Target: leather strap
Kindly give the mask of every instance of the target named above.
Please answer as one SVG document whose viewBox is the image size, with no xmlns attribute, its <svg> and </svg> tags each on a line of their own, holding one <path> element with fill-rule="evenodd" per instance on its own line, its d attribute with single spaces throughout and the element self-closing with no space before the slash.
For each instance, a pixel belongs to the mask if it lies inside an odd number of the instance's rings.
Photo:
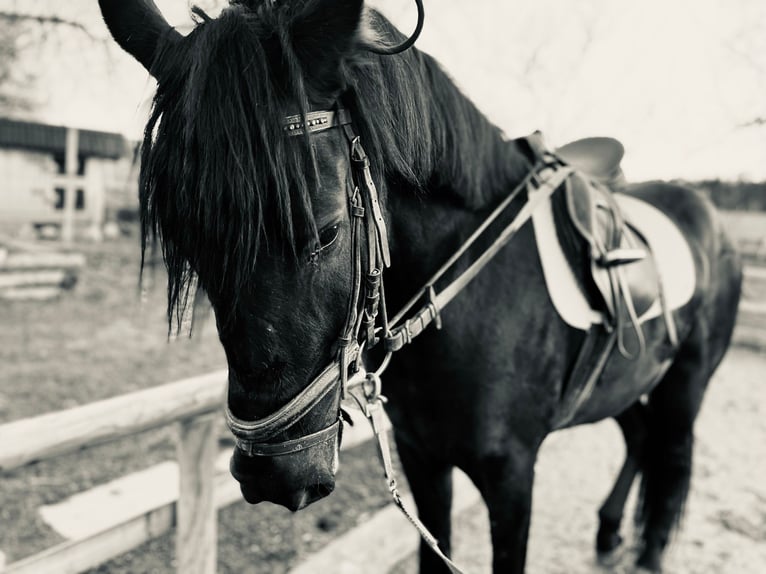
<svg viewBox="0 0 766 574">
<path fill-rule="evenodd" d="M 333 362 L 307 387 L 298 395 L 277 411 L 268 416 L 258 420 L 246 421 L 238 418 L 227 408 L 225 413 L 227 424 L 236 438 L 244 442 L 256 443 L 267 440 L 288 429 L 300 420 L 335 387 L 340 377 L 340 368 L 339 363 Z M 346 356 L 345 365 L 346 370 L 355 360 L 358 353 L 358 347 L 353 341 L 350 346 L 351 350 Z"/>
<path fill-rule="evenodd" d="M 392 326 L 396 324 L 413 304 L 427 295 L 429 301 L 416 314 L 414 318 L 395 328 L 385 336 L 386 351 L 392 352 L 399 350 L 419 334 L 432 322 L 439 319 L 441 310 L 464 288 L 515 235 L 531 217 L 536 208 L 559 188 L 573 172 L 573 167 L 554 165 L 543 165 L 541 169 L 534 170 L 529 178 L 525 179 L 500 205 L 461 247 L 429 280 L 424 288 L 419 291 L 392 321 Z M 462 273 L 439 293 L 435 293 L 433 285 L 459 258 L 510 204 L 525 187 L 528 191 L 528 199 L 518 214 L 487 249 Z"/>
<path fill-rule="evenodd" d="M 399 492 L 391 456 L 391 449 L 385 424 L 383 407 L 384 399 L 379 395 L 368 400 L 364 407 L 365 414 L 370 422 L 373 432 L 376 438 L 380 457 L 388 487 L 394 502 L 397 507 L 418 532 L 422 539 L 445 564 L 452 574 L 464 574 L 440 548 L 437 540 L 415 514 L 411 513 L 404 504 Z"/>
<path fill-rule="evenodd" d="M 594 325 L 589 330 L 580 348 L 577 358 L 568 378 L 565 389 L 568 396 L 562 400 L 563 405 L 554 427 L 559 429 L 564 427 L 570 423 L 577 411 L 590 397 L 603 371 L 607 360 L 617 341 L 617 333 L 614 329 L 607 331 L 600 325 Z"/>
<path fill-rule="evenodd" d="M 340 383 L 341 393 L 345 395 L 350 367 L 355 366 L 359 359 L 361 343 L 360 334 L 363 323 L 367 321 L 365 331 L 368 347 L 374 344 L 375 322 L 382 283 L 382 267 L 391 264 L 387 234 L 377 192 L 370 171 L 369 159 L 351 125 L 350 115 L 344 108 L 330 111 L 320 111 L 284 118 L 284 128 L 289 136 L 319 132 L 336 127 L 343 127 L 348 140 L 354 186 L 349 191 L 349 209 L 351 224 L 352 275 L 350 279 L 351 288 L 345 324 L 338 338 L 338 357 L 298 395 L 277 411 L 259 420 L 247 421 L 237 418 L 227 406 L 225 413 L 229 427 L 237 439 L 242 451 L 253 455 L 266 456 L 265 452 L 284 453 L 306 437 L 278 443 L 264 442 L 287 430 L 306 415 Z M 363 242 L 367 245 L 367 269 L 363 269 Z"/>
<path fill-rule="evenodd" d="M 319 431 L 296 439 L 284 441 L 279 443 L 258 443 L 248 440 L 237 438 L 237 447 L 246 455 L 250 457 L 256 457 L 260 456 L 267 457 L 282 456 L 299 452 L 320 444 L 334 440 L 338 434 L 340 425 L 340 418 L 331 425 Z"/>
<path fill-rule="evenodd" d="M 344 109 L 330 110 L 308 112 L 304 116 L 299 114 L 286 117 L 283 122 L 283 129 L 287 134 L 291 136 L 304 134 L 307 128 L 309 133 L 316 133 L 337 127 L 350 124 L 351 120 L 350 114 Z"/>
</svg>

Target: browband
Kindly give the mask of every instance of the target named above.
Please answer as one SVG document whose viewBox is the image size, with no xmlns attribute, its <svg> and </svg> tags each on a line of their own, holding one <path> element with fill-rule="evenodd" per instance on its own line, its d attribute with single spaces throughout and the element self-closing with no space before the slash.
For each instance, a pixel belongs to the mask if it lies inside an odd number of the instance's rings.
<svg viewBox="0 0 766 574">
<path fill-rule="evenodd" d="M 295 115 L 284 118 L 283 123 L 283 130 L 290 136 L 300 135 L 304 134 L 307 128 L 309 133 L 318 133 L 333 128 L 351 124 L 351 117 L 349 112 L 344 109 L 338 109 L 336 110 L 329 110 L 308 112 L 304 115 Z"/>
</svg>

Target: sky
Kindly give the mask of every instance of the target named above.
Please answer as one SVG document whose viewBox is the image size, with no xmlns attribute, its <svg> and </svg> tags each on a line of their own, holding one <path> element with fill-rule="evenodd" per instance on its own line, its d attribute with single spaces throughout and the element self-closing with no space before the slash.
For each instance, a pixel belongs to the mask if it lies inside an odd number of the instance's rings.
<svg viewBox="0 0 766 574">
<path fill-rule="evenodd" d="M 607 135 L 619 138 L 626 146 L 625 171 L 632 181 L 658 178 L 766 180 L 766 0 L 538 0 L 524 3 L 508 0 L 425 0 L 426 26 L 417 46 L 435 56 L 464 92 L 511 138 L 541 129 L 552 147 L 585 136 Z M 35 118 L 46 122 L 120 132 L 136 138 L 144 124 L 154 82 L 140 66 L 109 43 L 94 0 L 71 0 L 66 5 L 49 0 L 0 0 L 0 8 L 59 13 L 83 23 L 99 43 L 74 30 L 65 41 L 44 43 L 31 66 L 37 73 Z M 404 31 L 413 29 L 416 15 L 413 0 L 369 0 Z M 155 0 L 172 25 L 189 26 L 188 0 Z M 208 7 L 214 0 L 197 0 Z"/>
</svg>

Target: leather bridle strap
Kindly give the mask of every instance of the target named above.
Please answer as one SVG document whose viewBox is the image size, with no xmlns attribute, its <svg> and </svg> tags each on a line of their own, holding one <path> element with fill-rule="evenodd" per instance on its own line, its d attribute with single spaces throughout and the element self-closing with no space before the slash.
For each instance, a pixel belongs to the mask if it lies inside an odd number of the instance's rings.
<svg viewBox="0 0 766 574">
<path fill-rule="evenodd" d="M 261 419 L 249 421 L 237 418 L 227 406 L 225 414 L 229 428 L 236 438 L 238 446 L 242 452 L 251 456 L 273 456 L 295 452 L 295 439 L 281 442 L 266 442 L 289 429 L 305 416 L 339 384 L 344 394 L 350 368 L 358 363 L 360 352 L 359 332 L 366 318 L 377 315 L 376 301 L 382 269 L 390 260 L 387 236 L 377 193 L 370 172 L 369 161 L 358 138 L 351 128 L 350 114 L 345 109 L 335 109 L 285 117 L 283 130 L 290 136 L 313 134 L 337 127 L 343 127 L 350 146 L 350 156 L 354 185 L 349 191 L 349 209 L 351 225 L 352 263 L 351 290 L 345 324 L 338 338 L 338 357 L 300 393 L 277 411 Z M 363 269 L 363 227 L 367 228 L 367 273 Z M 331 428 L 337 428 L 337 422 L 319 432 L 322 437 L 329 436 Z M 364 289 L 365 297 L 360 297 Z"/>
<path fill-rule="evenodd" d="M 544 164 L 533 170 L 490 215 L 451 258 L 428 280 L 425 285 L 404 307 L 391 321 L 392 329 L 385 337 L 385 348 L 389 353 L 393 353 L 409 343 L 434 321 L 440 326 L 440 311 L 461 291 L 468 285 L 497 253 L 504 246 L 508 243 L 530 218 L 539 205 L 553 194 L 566 180 L 574 170 L 569 165 Z M 465 252 L 487 229 L 524 189 L 528 189 L 528 199 L 519 212 L 487 249 L 463 272 L 440 292 L 435 291 L 434 285 L 458 260 Z M 416 302 L 425 298 L 428 302 L 412 317 L 399 326 L 395 327 Z"/>
<path fill-rule="evenodd" d="M 334 439 L 340 431 L 340 420 L 336 420 L 333 424 L 317 432 L 294 439 L 272 444 L 270 443 L 247 443 L 243 445 L 238 442 L 238 446 L 243 453 L 250 457 L 262 456 L 269 457 L 288 455 L 298 452 Z"/>
<path fill-rule="evenodd" d="M 227 424 L 236 438 L 238 447 L 246 453 L 258 450 L 255 446 L 290 428 L 300 420 L 335 387 L 340 377 L 340 364 L 334 361 L 298 395 L 277 411 L 268 416 L 261 419 L 246 421 L 238 418 L 227 408 L 225 413 Z M 346 370 L 355 359 L 358 351 L 356 344 L 351 343 L 352 352 L 348 353 L 350 359 L 345 365 Z"/>
<path fill-rule="evenodd" d="M 284 118 L 283 123 L 283 130 L 289 136 L 303 135 L 307 129 L 309 133 L 315 133 L 350 124 L 351 120 L 349 112 L 344 109 L 335 109 L 309 112 L 304 115 L 294 115 Z"/>
</svg>

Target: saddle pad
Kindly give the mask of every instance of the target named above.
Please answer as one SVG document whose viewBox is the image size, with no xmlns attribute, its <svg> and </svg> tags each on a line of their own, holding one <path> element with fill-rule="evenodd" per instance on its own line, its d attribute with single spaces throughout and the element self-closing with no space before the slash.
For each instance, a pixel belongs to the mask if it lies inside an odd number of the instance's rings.
<svg viewBox="0 0 766 574">
<path fill-rule="evenodd" d="M 626 220 L 644 236 L 652 251 L 661 280 L 665 298 L 669 310 L 675 310 L 688 303 L 694 293 L 696 276 L 693 258 L 689 245 L 675 224 L 657 208 L 639 199 L 615 192 L 614 196 Z M 582 330 L 588 330 L 592 325 L 605 323 L 603 312 L 592 309 L 558 241 L 551 200 L 547 198 L 535 211 L 532 217 L 535 236 L 548 292 L 554 306 L 561 318 L 570 326 Z M 639 319 L 641 323 L 662 315 L 660 300 L 656 300 Z"/>
</svg>

